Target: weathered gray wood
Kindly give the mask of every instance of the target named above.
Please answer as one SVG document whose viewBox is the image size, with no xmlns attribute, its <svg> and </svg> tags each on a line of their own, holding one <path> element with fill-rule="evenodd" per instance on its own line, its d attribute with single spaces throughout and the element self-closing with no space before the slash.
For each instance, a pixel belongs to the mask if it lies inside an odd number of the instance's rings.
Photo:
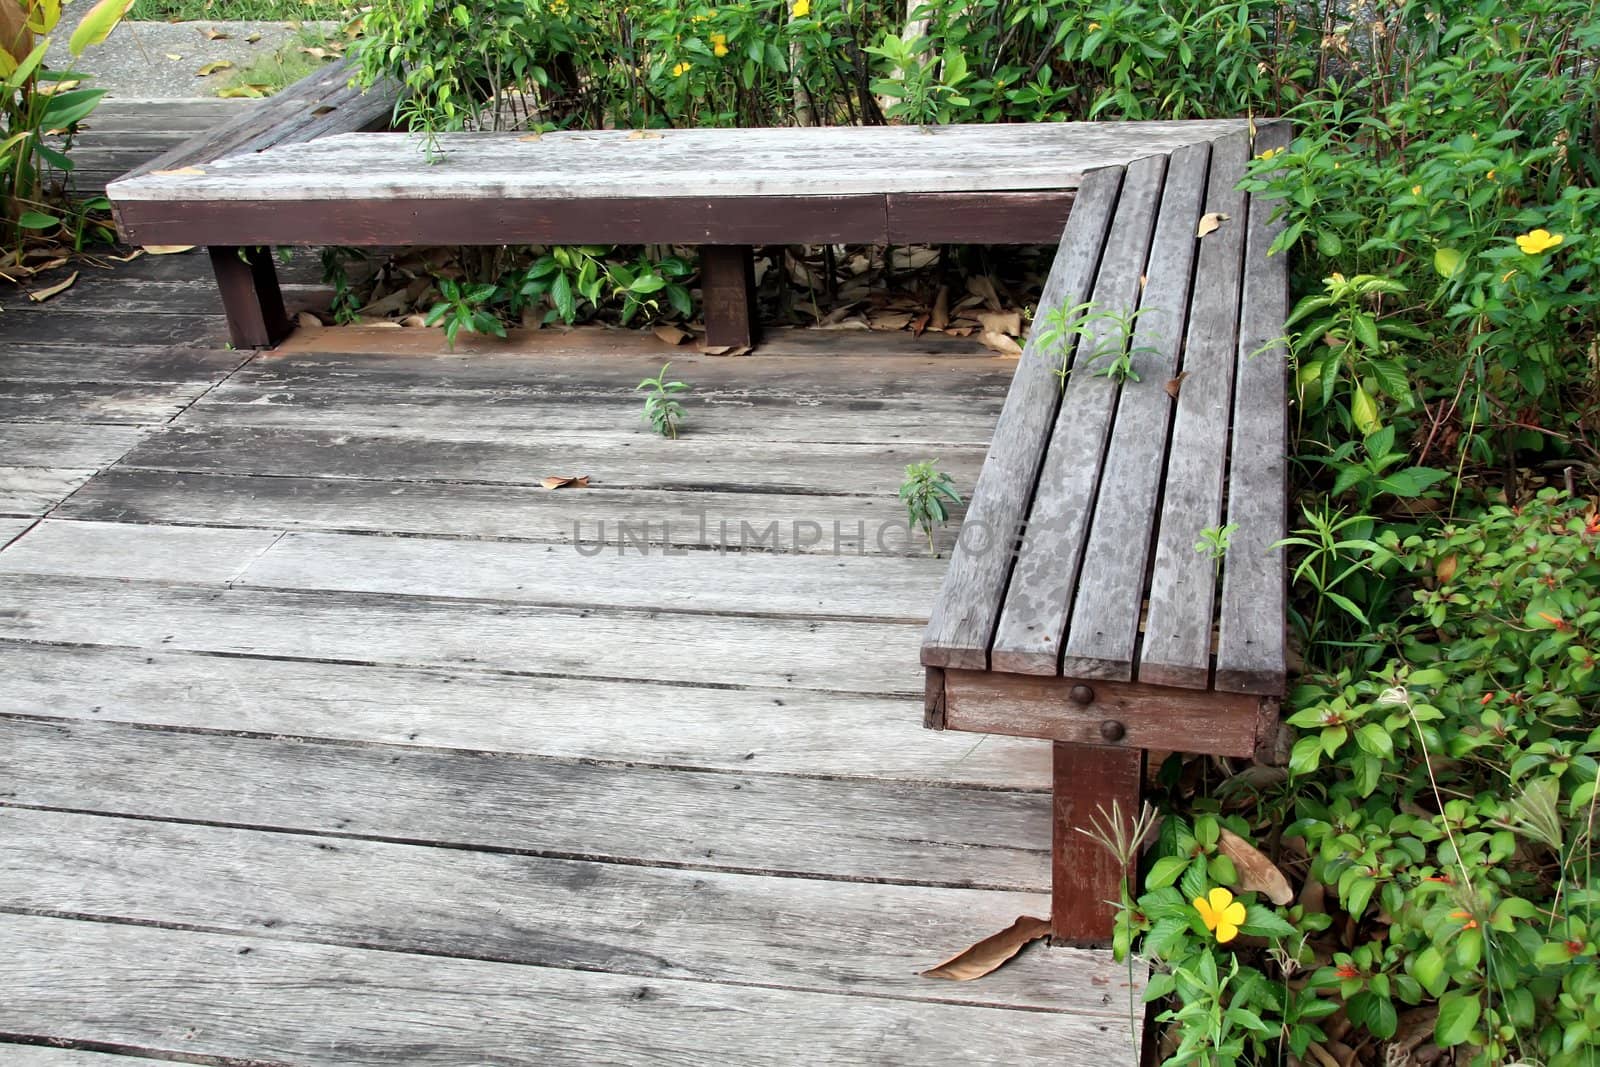
<svg viewBox="0 0 1600 1067">
<path fill-rule="evenodd" d="M 444 197 L 477 200 L 685 196 L 784 196 L 1074 188 L 1087 170 L 1130 161 L 1244 129 L 1243 120 L 1216 121 L 1055 123 L 985 125 L 664 130 L 642 140 L 624 130 L 550 133 L 531 143 L 517 133 L 444 134 L 439 139 L 444 161 L 430 164 L 407 134 L 345 134 L 212 161 L 203 174 L 148 174 L 113 183 L 113 201 L 294 200 Z"/>
<path fill-rule="evenodd" d="M 6 684 L 5 711 L 20 715 L 138 723 L 186 729 L 314 738 L 610 762 L 762 773 L 884 779 L 1035 791 L 1049 789 L 1049 748 L 1031 742 L 926 734 L 917 727 L 905 697 L 813 692 L 788 688 L 707 687 L 552 677 L 530 680 L 482 671 L 370 667 L 336 663 L 14 643 L 0 646 Z"/>
<path fill-rule="evenodd" d="M 909 624 L 755 618 L 516 605 L 349 593 L 298 593 L 38 576 L 0 575 L 0 599 L 14 614 L 0 616 L 0 636 L 33 641 L 100 644 L 413 666 L 482 669 L 527 674 L 618 678 L 673 683 L 744 685 L 922 696 L 922 677 L 914 658 L 918 628 Z"/>
<path fill-rule="evenodd" d="M 102 347 L 133 339 L 144 344 L 189 345 L 218 349 L 226 339 L 224 325 L 220 315 L 202 316 L 131 312 L 113 316 L 75 315 L 71 331 L 64 330 L 62 321 L 56 317 L 36 314 L 8 315 L 4 331 L 0 333 L 0 351 L 11 345 L 33 346 L 40 343 L 67 344 L 89 347 Z"/>
<path fill-rule="evenodd" d="M 49 421 L 54 423 L 79 422 L 144 424 L 168 422 L 208 387 L 204 385 L 128 385 L 120 383 L 63 382 L 15 382 L 0 380 L 0 421 Z"/>
<path fill-rule="evenodd" d="M 0 517 L 0 548 L 6 547 L 24 532 L 34 525 L 35 520 L 30 517 Z"/>
<path fill-rule="evenodd" d="M 83 125 L 84 130 L 105 133 L 109 131 L 148 131 L 156 133 L 189 133 L 209 130 L 223 122 L 259 108 L 262 102 L 258 99 L 212 98 L 137 98 L 113 96 L 102 100 Z"/>
<path fill-rule="evenodd" d="M 547 476 L 588 474 L 595 488 L 673 488 L 833 494 L 844 484 L 855 494 L 893 494 L 903 482 L 905 465 L 928 458 L 925 446 L 816 444 L 801 448 L 782 442 L 750 441 L 735 451 L 722 439 L 695 439 L 689 426 L 677 441 L 646 433 L 555 437 L 535 433 L 477 432 L 471 425 L 423 437 L 401 432 L 346 432 L 237 427 L 190 431 L 179 426 L 154 434 L 128 456 L 124 465 L 160 470 L 400 480 L 456 480 L 487 484 L 537 484 Z M 938 458 L 959 485 L 972 485 L 981 462 L 981 450 L 973 445 L 943 449 Z"/>
<path fill-rule="evenodd" d="M 399 533 L 567 544 L 582 539 L 592 544 L 759 549 L 822 554 L 926 556 L 929 548 L 921 531 L 908 530 L 903 505 L 889 497 L 655 490 L 546 490 L 540 486 L 478 485 L 450 482 L 408 482 L 196 474 L 114 468 L 102 473 L 63 503 L 58 518 L 188 525 L 267 526 L 335 532 Z M 53 504 L 93 472 L 83 471 L 74 479 L 38 483 L 38 494 Z M 955 507 L 951 525 L 935 531 L 937 552 L 948 556 L 963 510 Z M 17 484 L 0 468 L 0 486 Z M 46 472 L 22 469 L 23 476 Z M 21 510 L 33 514 L 46 505 Z"/>
<path fill-rule="evenodd" d="M 1002 929 L 1021 914 L 1044 912 L 1049 900 L 1030 894 L 780 878 L 478 853 L 415 846 L 48 812 L 0 809 L 7 850 L 0 858 L 0 903 L 12 908 L 194 927 L 357 947 L 372 947 L 664 979 L 687 979 L 857 995 L 1066 1011 L 1097 1018 L 1115 1013 L 1104 1001 L 1108 988 L 1126 1000 L 1127 973 L 1103 953 L 1034 950 L 981 983 L 935 983 L 917 975 L 945 945 L 959 946 L 977 931 Z M 241 868 L 255 872 L 246 887 L 236 880 Z"/>
<path fill-rule="evenodd" d="M 969 504 L 962 537 L 934 606 L 923 643 L 922 662 L 928 666 L 987 669 L 988 651 L 1011 567 L 1013 539 L 1026 515 L 1060 399 L 1060 389 L 1051 358 L 1031 337 L 1021 358 L 998 425 Z M 1038 306 L 1041 316 L 1056 307 L 1076 305 L 1090 292 L 1122 182 L 1122 168 L 1106 168 L 1091 173 L 1084 181 Z"/>
<path fill-rule="evenodd" d="M 1117 403 L 1116 420 L 1106 451 L 1086 553 L 1093 564 L 1082 569 L 1060 671 L 1068 677 L 1131 679 L 1173 402 L 1165 388 L 1175 375 L 1187 318 L 1197 241 L 1195 236 L 1205 185 L 1210 146 L 1199 145 L 1179 150 L 1171 157 L 1140 307 L 1143 312 L 1134 330 L 1133 347 L 1144 350 L 1134 364 L 1142 381 L 1124 385 Z"/>
<path fill-rule="evenodd" d="M 41 515 L 53 508 L 96 473 L 94 469 L 30 467 L 0 467 L 0 513 L 33 516 Z"/>
<path fill-rule="evenodd" d="M 1048 885 L 1048 797 L 1040 794 L 885 782 L 712 772 L 376 746 L 193 734 L 104 723 L 0 718 L 0 760 L 10 804 L 250 827 L 330 833 L 371 839 L 660 866 L 1038 892 Z"/>
<path fill-rule="evenodd" d="M 11 1067 L 134 1067 L 138 1064 L 148 1064 L 162 1061 L 125 1052 L 115 1054 L 43 1045 L 20 1045 L 0 1042 L 0 1061 Z"/>
<path fill-rule="evenodd" d="M 974 1058 L 996 1064 L 1097 1057 L 1129 1040 L 1111 1009 L 1096 1017 L 1005 1010 L 629 977 L 189 932 L 28 916 L 3 916 L 0 927 L 9 951 L 3 965 L 11 995 L 0 1006 L 0 1028 L 62 1034 L 123 1047 L 332 1067 L 456 1067 L 465 1062 L 511 1065 L 643 1062 L 694 1067 L 708 1052 L 741 1064 L 791 1064 L 798 1049 L 856 1063 L 911 1064 Z"/>
<path fill-rule="evenodd" d="M 1167 166 L 1165 156 L 1151 156 L 1129 165 L 1091 294 L 1086 335 L 1076 339 L 1070 372 L 1052 428 L 1027 518 L 1027 527 L 998 618 L 990 652 L 992 670 L 1051 675 L 1056 673 L 1088 532 L 1097 485 L 1119 390 L 1118 382 L 1100 372 L 1125 350 L 1130 340 L 1122 324 L 1137 311 Z"/>
<path fill-rule="evenodd" d="M 0 422 L 0 462 L 11 467 L 70 468 L 99 468 L 115 462 L 149 431 L 141 427 L 110 425 L 55 424 L 29 424 Z"/>
<path fill-rule="evenodd" d="M 122 345 L 91 349 L 47 343 L 0 350 L 0 379 L 10 382 L 115 382 L 191 386 L 213 383 L 235 370 L 248 358 L 248 354 L 235 351 L 136 345 Z M 48 314 L 49 304 L 41 308 Z"/>
<path fill-rule="evenodd" d="M 1175 407 L 1157 544 L 1150 583 L 1149 612 L 1137 675 L 1141 682 L 1203 689 L 1209 684 L 1217 565 L 1194 547 L 1205 529 L 1220 526 L 1237 347 L 1239 305 L 1246 219 L 1246 195 L 1237 189 L 1249 154 L 1247 138 L 1236 134 L 1214 143 L 1205 210 L 1231 216 L 1214 232 L 1201 239 L 1182 370 L 1186 373 Z"/>
<path fill-rule="evenodd" d="M 1288 255 L 1267 256 L 1284 223 L 1271 217 L 1278 204 L 1254 198 L 1250 204 L 1246 243 L 1226 520 L 1237 526 L 1224 559 L 1215 686 L 1228 691 L 1281 695 L 1286 689 L 1286 565 L 1278 543 L 1287 533 L 1288 442 L 1285 405 L 1288 359 L 1284 326 L 1289 310 Z M 1257 152 L 1286 148 L 1292 136 L 1288 123 L 1271 123 L 1260 128 L 1254 147 Z"/>
<path fill-rule="evenodd" d="M 623 543 L 609 552 L 597 546 L 529 544 L 334 534 L 47 520 L 0 558 L 0 573 L 78 576 L 313 591 L 367 592 L 569 607 L 602 607 L 779 617 L 839 618 L 921 623 L 945 567 L 942 560 L 770 552 L 648 551 Z"/>
</svg>

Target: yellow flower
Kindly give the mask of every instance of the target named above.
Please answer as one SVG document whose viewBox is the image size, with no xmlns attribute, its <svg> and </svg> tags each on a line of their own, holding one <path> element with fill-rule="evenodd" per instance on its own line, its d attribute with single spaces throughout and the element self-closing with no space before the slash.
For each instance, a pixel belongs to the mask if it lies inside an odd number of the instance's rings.
<svg viewBox="0 0 1600 1067">
<path fill-rule="evenodd" d="M 1210 890 L 1206 897 L 1197 897 L 1192 902 L 1207 929 L 1213 932 L 1219 944 L 1228 942 L 1236 937 L 1247 916 L 1247 911 L 1243 904 L 1234 900 L 1233 895 L 1228 889 L 1219 887 Z"/>
<path fill-rule="evenodd" d="M 1421 196 L 1423 191 L 1422 186 L 1419 183 L 1411 188 L 1411 193 L 1415 196 Z"/>
<path fill-rule="evenodd" d="M 1564 239 L 1564 235 L 1558 233 L 1554 234 L 1542 228 L 1538 228 L 1515 238 L 1516 244 L 1523 253 L 1529 255 L 1536 255 L 1560 245 Z"/>
<path fill-rule="evenodd" d="M 1261 152 L 1256 158 L 1263 160 L 1269 160 L 1274 158 L 1285 150 L 1281 147 L 1275 147 Z"/>
<path fill-rule="evenodd" d="M 1086 27 L 1089 32 L 1093 32 L 1101 28 L 1101 24 L 1097 22 L 1089 22 Z"/>
<path fill-rule="evenodd" d="M 1487 180 L 1491 181 L 1491 182 L 1495 180 L 1495 175 L 1496 173 L 1494 169 L 1492 169 L 1487 172 Z"/>
<path fill-rule="evenodd" d="M 727 55 L 729 50 L 726 43 L 726 35 L 718 33 L 710 36 L 713 53 L 716 57 L 721 57 Z"/>
<path fill-rule="evenodd" d="M 795 0 L 791 10 L 792 17 L 797 18 L 805 18 L 810 14 L 811 8 L 810 0 Z"/>
<path fill-rule="evenodd" d="M 672 75 L 675 77 L 680 77 L 691 69 L 691 65 L 686 62 L 680 62 L 672 68 Z"/>
</svg>

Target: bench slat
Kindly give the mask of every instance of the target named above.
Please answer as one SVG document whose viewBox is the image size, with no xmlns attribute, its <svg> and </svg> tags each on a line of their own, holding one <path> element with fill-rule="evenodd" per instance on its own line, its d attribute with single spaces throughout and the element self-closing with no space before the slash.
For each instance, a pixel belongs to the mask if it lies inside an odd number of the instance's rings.
<svg viewBox="0 0 1600 1067">
<path fill-rule="evenodd" d="M 1027 520 L 1027 531 L 1006 594 L 991 653 L 991 669 L 1015 673 L 1056 675 L 1061 646 L 1089 528 L 1092 502 L 1117 399 L 1118 383 L 1099 373 L 1128 340 L 1111 316 L 1126 316 L 1137 308 L 1166 168 L 1166 157 L 1154 156 L 1129 164 L 1105 252 L 1093 288 L 1086 335 L 1080 337 Z M 1050 366 L 1059 357 L 1047 351 L 1032 356 Z"/>
<path fill-rule="evenodd" d="M 925 632 L 921 659 L 926 666 L 988 669 L 988 652 L 1013 556 L 1006 550 L 1028 507 L 1061 396 L 1058 380 L 1031 337 L 1019 363 L 963 526 L 963 530 Z M 1123 167 L 1109 167 L 1089 173 L 1083 181 L 1038 306 L 1043 310 L 1080 301 L 1095 277 L 1122 182 Z"/>
<path fill-rule="evenodd" d="M 1133 342 L 1138 383 L 1125 383 L 1120 395 L 1086 553 L 1094 565 L 1083 568 L 1067 638 L 1061 673 L 1072 678 L 1130 681 L 1153 541 L 1152 517 L 1156 515 L 1173 404 L 1165 386 L 1176 374 L 1186 323 L 1197 248 L 1196 229 L 1201 212 L 1210 155 L 1210 144 L 1200 144 L 1175 152 L 1169 163 L 1158 222 Z"/>
<path fill-rule="evenodd" d="M 1150 604 L 1138 675 L 1141 682 L 1204 689 L 1209 683 L 1217 566 L 1194 547 L 1205 529 L 1219 525 L 1222 513 L 1237 342 L 1247 196 L 1237 189 L 1249 154 L 1247 135 L 1233 135 L 1214 142 L 1205 210 L 1230 216 L 1201 241 L 1182 371 L 1187 372 L 1177 400 L 1149 599 Z"/>
<path fill-rule="evenodd" d="M 1235 402 L 1233 447 L 1229 481 L 1228 522 L 1238 524 L 1224 562 L 1219 641 L 1215 687 L 1226 691 L 1281 696 L 1286 688 L 1285 665 L 1286 569 L 1281 550 L 1271 547 L 1286 535 L 1288 442 L 1284 399 L 1287 394 L 1288 353 L 1282 339 L 1289 306 L 1287 255 L 1266 254 L 1284 225 L 1271 217 L 1277 205 L 1255 198 L 1249 206 Z M 1287 147 L 1292 135 L 1288 123 L 1273 123 L 1260 128 L 1254 148 L 1258 152 Z"/>
</svg>

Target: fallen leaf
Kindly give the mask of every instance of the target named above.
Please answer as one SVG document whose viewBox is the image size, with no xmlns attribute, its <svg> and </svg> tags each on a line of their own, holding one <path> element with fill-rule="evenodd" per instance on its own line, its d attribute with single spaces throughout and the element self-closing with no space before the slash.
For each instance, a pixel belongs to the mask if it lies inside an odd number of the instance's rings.
<svg viewBox="0 0 1600 1067">
<path fill-rule="evenodd" d="M 986 331 L 1004 334 L 1014 337 L 1020 336 L 1022 331 L 1020 311 L 1015 310 L 1002 312 L 986 311 L 975 312 L 975 316 Z"/>
<path fill-rule="evenodd" d="M 183 59 L 182 54 L 172 53 L 165 53 L 167 58 L 174 61 L 179 61 Z"/>
<path fill-rule="evenodd" d="M 662 139 L 662 133 L 645 130 L 634 130 L 627 135 L 627 139 L 631 141 L 657 139 Z"/>
<path fill-rule="evenodd" d="M 202 175 L 206 173 L 204 169 L 197 167 L 189 166 L 167 170 L 157 170 L 150 172 L 154 175 L 171 176 Z"/>
<path fill-rule="evenodd" d="M 380 298 L 375 298 L 359 309 L 359 314 L 366 317 L 382 317 L 401 310 L 407 306 L 409 302 L 406 291 L 402 289 L 388 294 Z"/>
<path fill-rule="evenodd" d="M 146 253 L 145 248 L 136 248 L 130 252 L 127 256 L 109 256 L 106 258 L 119 262 L 130 262 Z"/>
<path fill-rule="evenodd" d="M 374 328 L 401 328 L 399 322 L 388 319 L 381 319 L 373 320 L 362 317 L 357 320 L 357 325 Z"/>
<path fill-rule="evenodd" d="M 582 488 L 588 487 L 589 481 L 589 476 L 554 476 L 542 478 L 541 485 L 548 490 L 552 490 L 565 487 Z"/>
<path fill-rule="evenodd" d="M 930 319 L 930 315 L 925 313 L 916 317 L 911 324 L 911 329 L 915 337 L 920 337 L 927 330 Z"/>
<path fill-rule="evenodd" d="M 192 251 L 195 246 L 189 245 L 148 245 L 143 247 L 143 252 L 154 256 L 180 254 Z"/>
<path fill-rule="evenodd" d="M 265 86 L 249 85 L 237 85 L 224 88 L 217 92 L 217 96 L 224 99 L 235 98 L 259 98 L 267 95 Z"/>
<path fill-rule="evenodd" d="M 208 76 L 224 70 L 231 69 L 234 65 L 230 60 L 219 60 L 207 63 L 197 70 L 196 75 L 203 77 Z"/>
<path fill-rule="evenodd" d="M 657 325 L 652 331 L 657 338 L 669 346 L 677 346 L 689 339 L 692 335 L 686 331 L 670 325 Z"/>
<path fill-rule="evenodd" d="M 984 346 L 1003 355 L 1020 357 L 1023 350 L 1014 339 L 1005 334 L 991 330 L 983 330 L 978 337 Z"/>
<path fill-rule="evenodd" d="M 739 356 L 747 354 L 751 350 L 750 346 L 701 346 L 698 350 L 703 354 L 714 356 Z"/>
<path fill-rule="evenodd" d="M 1007 928 L 978 942 L 937 965 L 922 972 L 922 976 L 963 981 L 979 978 L 992 972 L 1015 956 L 1024 945 L 1050 934 L 1051 924 L 1047 919 L 1022 916 Z"/>
<path fill-rule="evenodd" d="M 39 83 L 36 90 L 42 95 L 51 95 L 68 92 L 82 84 L 79 80 L 69 80 Z"/>
<path fill-rule="evenodd" d="M 296 324 L 303 328 L 321 328 L 323 324 L 319 317 L 308 311 L 300 311 L 296 317 Z"/>
<path fill-rule="evenodd" d="M 945 285 L 941 285 L 937 293 L 931 313 L 929 328 L 935 330 L 943 330 L 950 324 L 949 301 L 949 288 Z"/>
<path fill-rule="evenodd" d="M 1164 388 L 1168 395 L 1174 399 L 1178 398 L 1183 382 L 1187 377 L 1189 372 L 1185 371 L 1180 373 L 1175 377 L 1166 382 Z"/>
<path fill-rule="evenodd" d="M 912 314 L 905 312 L 874 313 L 868 320 L 870 328 L 874 330 L 891 332 L 903 330 L 912 323 Z"/>
<path fill-rule="evenodd" d="M 966 278 L 966 285 L 969 292 L 974 296 L 980 298 L 981 302 L 992 311 L 1003 311 L 1003 305 L 992 282 L 986 275 L 973 275 Z"/>
<path fill-rule="evenodd" d="M 75 283 L 79 275 L 75 270 L 64 281 L 37 291 L 28 292 L 29 299 L 35 303 L 41 303 L 71 287 Z"/>
<path fill-rule="evenodd" d="M 1229 220 L 1230 216 L 1226 213 L 1216 212 L 1208 212 L 1201 217 L 1198 225 L 1196 234 L 1197 238 L 1202 238 L 1208 234 L 1220 228 L 1221 223 Z"/>
<path fill-rule="evenodd" d="M 427 326 L 426 316 L 420 314 L 412 314 L 404 317 L 399 320 L 401 326 L 411 328 L 423 327 Z"/>
<path fill-rule="evenodd" d="M 258 32 L 253 32 L 245 36 L 244 41 L 247 43 L 253 44 L 259 42 L 262 38 L 262 34 Z"/>
<path fill-rule="evenodd" d="M 321 60 L 326 60 L 332 53 L 327 49 L 320 47 L 302 47 L 299 51 L 316 59 Z"/>
<path fill-rule="evenodd" d="M 222 40 L 229 39 L 231 35 L 227 32 L 213 27 L 199 27 L 198 32 L 209 41 Z"/>
<path fill-rule="evenodd" d="M 337 107 L 332 105 L 320 105 L 312 110 L 311 113 L 314 116 L 321 116 L 337 110 Z"/>
<path fill-rule="evenodd" d="M 525 142 L 534 142 L 542 140 L 542 133 L 535 131 L 519 137 L 518 140 Z"/>
<path fill-rule="evenodd" d="M 969 336 L 974 332 L 974 328 L 965 326 L 958 327 L 948 327 L 943 331 L 946 335 L 954 337 L 964 337 Z"/>
<path fill-rule="evenodd" d="M 1226 828 L 1221 828 L 1218 849 L 1232 861 L 1239 876 L 1239 887 L 1246 891 L 1262 893 L 1277 906 L 1287 905 L 1295 899 L 1295 894 L 1283 873 L 1268 857 L 1243 839 Z"/>
</svg>

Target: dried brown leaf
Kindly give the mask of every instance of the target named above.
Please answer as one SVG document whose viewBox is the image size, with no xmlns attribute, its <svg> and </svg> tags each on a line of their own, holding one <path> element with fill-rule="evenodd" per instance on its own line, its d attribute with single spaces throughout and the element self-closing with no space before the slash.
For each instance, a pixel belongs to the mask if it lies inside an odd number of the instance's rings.
<svg viewBox="0 0 1600 1067">
<path fill-rule="evenodd" d="M 979 978 L 992 972 L 1011 959 L 1028 943 L 1049 935 L 1052 926 L 1048 919 L 1022 916 L 1004 930 L 985 938 L 933 967 L 921 972 L 923 977 L 940 978 L 963 981 Z"/>
<path fill-rule="evenodd" d="M 199 27 L 198 32 L 209 41 L 230 39 L 231 34 L 213 27 Z"/>
<path fill-rule="evenodd" d="M 1182 385 L 1189 374 L 1189 371 L 1183 371 L 1173 378 L 1167 381 L 1164 386 L 1165 391 L 1171 398 L 1176 399 L 1179 397 Z"/>
<path fill-rule="evenodd" d="M 1233 832 L 1222 828 L 1217 846 L 1233 863 L 1239 875 L 1239 885 L 1243 890 L 1262 893 L 1275 904 L 1281 906 L 1289 904 L 1296 896 L 1285 876 L 1267 856 Z"/>
<path fill-rule="evenodd" d="M 1221 223 L 1229 220 L 1230 214 L 1219 212 L 1208 212 L 1200 218 L 1196 234 L 1197 238 L 1202 238 L 1220 228 Z"/>
<path fill-rule="evenodd" d="M 659 325 L 653 328 L 653 334 L 664 343 L 670 346 L 680 345 L 691 338 L 692 334 L 675 326 L 667 325 Z"/>
<path fill-rule="evenodd" d="M 114 261 L 126 263 L 138 258 L 146 253 L 146 249 L 142 248 L 135 248 L 127 256 L 108 256 L 107 258 Z"/>
<path fill-rule="evenodd" d="M 399 321 L 401 326 L 409 328 L 417 328 L 427 326 L 426 316 L 420 314 L 413 314 L 402 317 Z"/>
<path fill-rule="evenodd" d="M 1435 577 L 1440 584 L 1446 584 L 1453 578 L 1459 568 L 1459 558 L 1455 555 L 1451 555 L 1438 562 L 1436 566 Z"/>
<path fill-rule="evenodd" d="M 979 339 L 984 346 L 1003 355 L 1015 357 L 1021 357 L 1023 350 L 1016 341 L 1008 335 L 991 330 L 983 330 L 979 335 Z"/>
<path fill-rule="evenodd" d="M 195 245 L 148 245 L 143 247 L 143 252 L 153 256 L 181 254 L 194 250 Z"/>
<path fill-rule="evenodd" d="M 914 318 L 911 324 L 911 329 L 915 337 L 920 337 L 928 329 L 930 318 L 930 314 L 924 313 Z"/>
<path fill-rule="evenodd" d="M 306 328 L 320 328 L 324 325 L 320 318 L 314 314 L 308 311 L 301 311 L 296 316 L 296 323 L 299 327 Z"/>
<path fill-rule="evenodd" d="M 868 316 L 868 323 L 871 329 L 879 331 L 902 331 L 911 324 L 913 316 L 907 312 L 879 312 Z"/>
<path fill-rule="evenodd" d="M 234 65 L 232 61 L 228 60 L 217 60 L 205 64 L 196 71 L 197 76 L 203 77 L 211 75 L 227 69 L 231 69 Z"/>
<path fill-rule="evenodd" d="M 950 323 L 949 290 L 948 285 L 941 285 L 937 293 L 932 310 L 929 328 L 936 330 L 944 330 Z"/>
<path fill-rule="evenodd" d="M 990 311 L 1002 311 L 1004 306 L 992 281 L 986 275 L 973 275 L 966 278 L 966 285 L 968 292 L 977 297 Z"/>
<path fill-rule="evenodd" d="M 534 142 L 542 140 L 542 132 L 534 131 L 518 137 L 518 140 L 524 142 Z"/>
<path fill-rule="evenodd" d="M 1022 327 L 1020 310 L 998 312 L 992 311 L 978 311 L 974 315 L 986 331 L 1017 337 L 1021 335 Z"/>
<path fill-rule="evenodd" d="M 554 476 L 546 477 L 541 480 L 541 485 L 548 490 L 553 490 L 561 488 L 587 488 L 589 483 L 589 475 L 581 476 Z"/>
<path fill-rule="evenodd" d="M 662 139 L 663 135 L 659 132 L 644 130 L 634 130 L 627 135 L 627 139 L 631 141 L 643 140 Z"/>
<path fill-rule="evenodd" d="M 79 272 L 75 271 L 64 280 L 41 290 L 31 291 L 28 294 L 30 300 L 35 303 L 41 303 L 62 292 L 74 285 L 79 276 Z"/>
</svg>

